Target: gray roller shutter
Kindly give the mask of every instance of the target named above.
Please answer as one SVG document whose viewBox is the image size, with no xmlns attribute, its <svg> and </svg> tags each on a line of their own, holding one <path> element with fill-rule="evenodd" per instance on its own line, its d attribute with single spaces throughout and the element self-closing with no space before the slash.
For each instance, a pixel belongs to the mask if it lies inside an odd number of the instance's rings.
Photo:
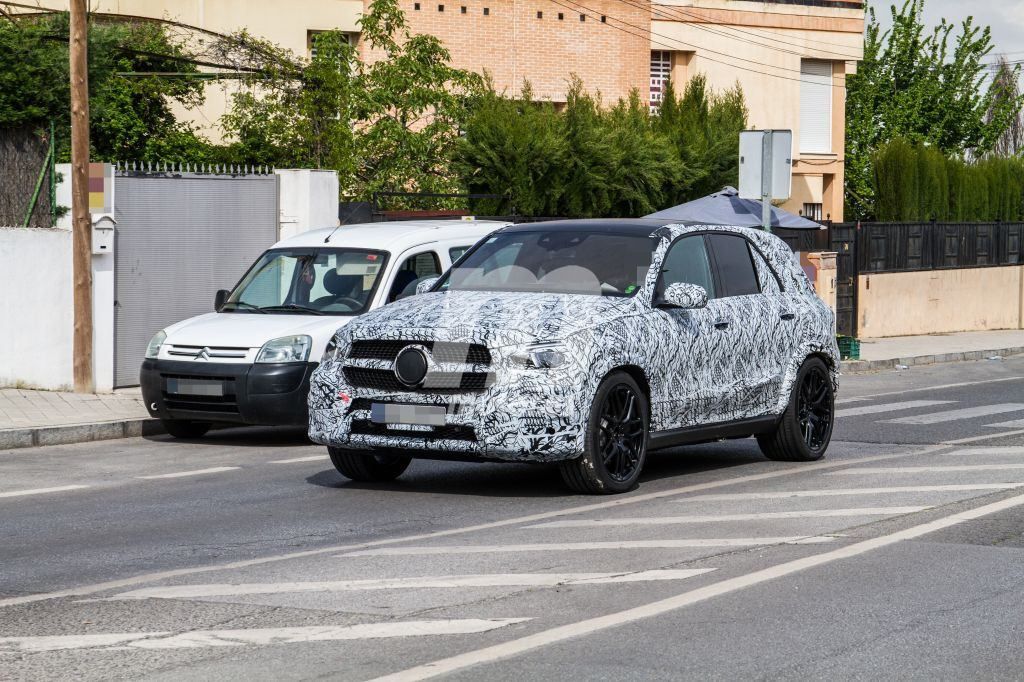
<svg viewBox="0 0 1024 682">
<path fill-rule="evenodd" d="M 278 214 L 277 178 L 273 175 L 233 177 L 184 174 L 180 176 L 117 176 L 116 183 L 115 306 L 115 387 L 138 385 L 139 370 L 150 338 L 166 326 L 192 316 L 212 311 L 215 292 L 221 288 L 232 288 L 254 259 L 276 241 Z"/>
</svg>

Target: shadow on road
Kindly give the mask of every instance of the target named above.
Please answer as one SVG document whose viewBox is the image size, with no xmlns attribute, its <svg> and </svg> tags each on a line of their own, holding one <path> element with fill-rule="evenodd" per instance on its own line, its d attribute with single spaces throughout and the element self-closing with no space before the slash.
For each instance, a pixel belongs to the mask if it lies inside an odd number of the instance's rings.
<svg viewBox="0 0 1024 682">
<path fill-rule="evenodd" d="M 520 464 L 474 463 L 427 460 L 414 460 L 407 471 L 396 481 L 385 483 L 370 483 L 351 481 L 332 469 L 324 470 L 305 479 L 312 485 L 343 490 L 365 490 L 400 493 L 439 494 L 510 498 L 541 497 L 578 497 L 565 489 L 555 464 Z M 689 446 L 650 453 L 640 483 L 641 489 L 645 483 L 670 478 L 678 478 L 677 484 L 683 485 L 687 476 L 765 462 L 754 441 L 750 439 Z"/>
<path fill-rule="evenodd" d="M 225 427 L 212 430 L 200 438 L 178 438 L 165 434 L 144 436 L 145 439 L 155 442 L 172 443 L 206 444 L 243 447 L 305 447 L 311 445 L 304 427 Z"/>
</svg>

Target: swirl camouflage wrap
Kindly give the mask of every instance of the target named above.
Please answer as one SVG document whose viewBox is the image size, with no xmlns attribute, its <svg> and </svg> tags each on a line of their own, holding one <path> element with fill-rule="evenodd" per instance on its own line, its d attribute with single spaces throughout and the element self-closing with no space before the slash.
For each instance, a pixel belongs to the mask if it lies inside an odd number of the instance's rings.
<svg viewBox="0 0 1024 682">
<path fill-rule="evenodd" d="M 413 456 L 449 456 L 511 461 L 561 461 L 582 455 L 590 405 L 604 376 L 618 367 L 630 372 L 649 396 L 651 433 L 782 414 L 801 365 L 812 354 L 825 359 L 837 387 L 839 359 L 832 311 L 819 299 L 785 243 L 773 235 L 745 228 L 701 225 L 669 225 L 648 229 L 653 249 L 651 266 L 634 296 L 624 297 L 589 295 L 452 290 L 431 292 L 408 298 L 363 315 L 340 329 L 311 382 L 309 435 L 313 441 L 333 447 L 364 450 L 401 448 Z M 693 233 L 736 233 L 750 242 L 761 294 L 711 298 L 704 308 L 674 309 L 651 305 L 669 246 Z M 373 413 L 388 405 L 434 409 L 433 420 L 418 424 L 386 423 Z M 411 361 L 422 363 L 423 381 L 412 388 L 398 379 L 395 363 L 408 347 L 416 349 Z M 561 362 L 555 367 L 538 367 L 528 359 L 535 344 L 551 344 Z"/>
</svg>

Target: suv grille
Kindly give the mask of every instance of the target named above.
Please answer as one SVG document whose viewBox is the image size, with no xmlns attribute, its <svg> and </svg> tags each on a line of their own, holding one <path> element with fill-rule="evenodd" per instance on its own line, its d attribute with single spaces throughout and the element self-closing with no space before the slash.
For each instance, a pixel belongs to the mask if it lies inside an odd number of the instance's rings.
<svg viewBox="0 0 1024 682">
<path fill-rule="evenodd" d="M 429 349 L 437 362 L 448 363 L 463 363 L 489 365 L 491 361 L 491 356 L 487 347 L 481 344 L 470 344 L 407 340 L 358 340 L 353 342 L 349 354 L 349 358 L 386 360 L 393 361 L 401 349 L 411 344 L 421 345 Z"/>
<path fill-rule="evenodd" d="M 400 383 L 391 370 L 347 366 L 343 368 L 347 383 L 355 387 L 387 392 L 409 392 L 410 388 Z M 418 390 L 430 393 L 481 391 L 485 389 L 488 383 L 489 375 L 485 373 L 446 373 L 429 375 L 427 383 Z"/>
</svg>

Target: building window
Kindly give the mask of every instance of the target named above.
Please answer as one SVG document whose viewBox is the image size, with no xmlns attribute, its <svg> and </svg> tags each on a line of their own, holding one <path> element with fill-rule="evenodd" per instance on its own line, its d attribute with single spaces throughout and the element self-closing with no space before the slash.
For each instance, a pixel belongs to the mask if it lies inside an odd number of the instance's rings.
<svg viewBox="0 0 1024 682">
<path fill-rule="evenodd" d="M 483 15 L 485 16 L 489 16 L 489 9 L 488 7 L 484 7 L 483 10 Z"/>
<path fill-rule="evenodd" d="M 311 60 L 315 58 L 317 54 L 316 45 L 317 36 L 325 32 L 321 30 L 309 30 L 307 33 L 307 47 L 309 56 Z M 345 36 L 349 45 L 356 46 L 358 39 L 358 34 L 346 33 Z"/>
<path fill-rule="evenodd" d="M 420 9 L 420 3 L 416 2 L 418 3 L 414 3 L 414 9 L 415 11 L 419 11 Z"/>
<path fill-rule="evenodd" d="M 580 22 L 585 22 L 586 16 L 585 14 L 580 14 L 579 17 Z"/>
<path fill-rule="evenodd" d="M 600 17 L 601 23 L 606 23 L 606 21 L 607 17 L 605 15 L 601 15 L 601 19 Z"/>
<path fill-rule="evenodd" d="M 803 217 L 816 222 L 821 222 L 822 220 L 823 204 L 819 203 L 804 203 L 803 208 L 801 213 Z"/>
<path fill-rule="evenodd" d="M 800 124 L 799 149 L 801 153 L 822 153 L 827 154 L 832 152 L 832 62 L 828 61 L 806 59 L 801 61 L 800 105 Z"/>
<path fill-rule="evenodd" d="M 666 86 L 669 84 L 671 75 L 671 52 L 664 50 L 651 51 L 650 66 L 650 108 L 653 113 L 657 112 L 662 102 Z"/>
<path fill-rule="evenodd" d="M 561 12 L 559 12 L 557 16 L 558 20 L 561 21 L 564 19 L 564 14 Z"/>
<path fill-rule="evenodd" d="M 537 11 L 536 15 L 537 19 L 543 19 L 543 12 L 541 11 Z"/>
<path fill-rule="evenodd" d="M 445 6 L 443 4 L 439 4 L 438 7 L 438 11 L 440 12 L 444 12 L 444 10 Z"/>
<path fill-rule="evenodd" d="M 465 6 L 461 6 L 460 11 L 461 14 L 466 14 L 467 12 L 467 7 Z"/>
</svg>

